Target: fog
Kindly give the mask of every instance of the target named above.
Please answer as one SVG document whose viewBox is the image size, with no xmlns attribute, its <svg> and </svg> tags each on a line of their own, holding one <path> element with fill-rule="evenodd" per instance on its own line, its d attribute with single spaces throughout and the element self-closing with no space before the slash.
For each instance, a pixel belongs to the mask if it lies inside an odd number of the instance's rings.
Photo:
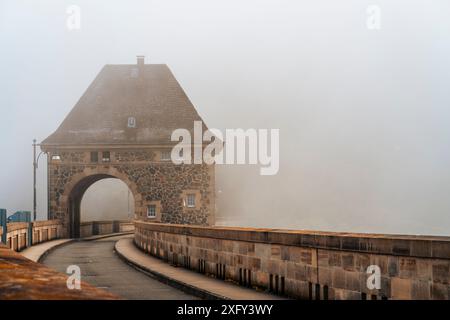
<svg viewBox="0 0 450 320">
<path fill-rule="evenodd" d="M 32 209 L 32 138 L 41 141 L 55 130 L 105 64 L 135 63 L 136 54 L 145 54 L 147 63 L 167 63 L 209 128 L 280 128 L 280 170 L 276 176 L 259 176 L 259 166 L 217 166 L 217 221 L 221 224 L 299 229 L 394 233 L 450 235 L 450 91 L 450 4 L 447 0 L 369 1 L 360 0 L 342 1 L 323 0 L 307 1 L 260 0 L 244 1 L 191 0 L 187 1 L 40 1 L 0 0 L 1 120 L 0 145 L 3 155 L 0 168 L 0 205 L 10 212 Z M 38 216 L 43 220 L 46 216 L 45 155 L 41 158 L 38 174 Z M 68 30 L 66 8 L 74 3 L 81 9 L 81 30 Z M 381 13 L 380 29 L 372 30 L 366 26 L 368 5 L 378 5 Z M 116 185 L 102 199 L 110 197 Z"/>
<path fill-rule="evenodd" d="M 125 183 L 118 179 L 111 178 L 107 178 L 96 182 L 89 187 L 83 196 L 80 209 L 80 221 L 122 220 L 129 220 L 133 218 L 134 214 L 134 198 L 132 192 Z"/>
</svg>

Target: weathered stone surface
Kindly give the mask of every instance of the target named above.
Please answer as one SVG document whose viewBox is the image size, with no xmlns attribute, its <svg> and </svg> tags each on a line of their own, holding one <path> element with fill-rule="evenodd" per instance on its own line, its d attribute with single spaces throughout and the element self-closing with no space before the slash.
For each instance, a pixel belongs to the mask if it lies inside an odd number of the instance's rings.
<svg viewBox="0 0 450 320">
<path fill-rule="evenodd" d="M 282 237 L 282 230 L 276 230 L 277 237 L 272 237 L 270 230 L 245 228 L 186 226 L 182 225 L 150 223 L 136 221 L 135 243 L 144 248 L 142 242 L 150 238 L 160 237 L 165 246 L 177 251 L 177 246 L 186 247 L 182 252 L 188 252 L 192 260 L 205 259 L 213 271 L 218 263 L 226 265 L 226 280 L 239 282 L 243 270 L 252 270 L 252 285 L 264 289 L 274 288 L 276 280 L 281 291 L 281 281 L 284 281 L 285 294 L 296 298 L 307 299 L 315 297 L 316 288 L 320 288 L 321 299 L 327 287 L 329 299 L 361 299 L 365 293 L 366 299 L 447 299 L 450 288 L 448 281 L 450 258 L 442 259 L 391 254 L 369 253 L 370 247 L 360 251 L 352 249 L 322 249 L 323 241 L 317 241 L 318 247 L 300 245 L 296 238 L 292 236 L 296 231 L 285 231 L 290 236 Z M 367 288 L 368 270 L 369 265 L 377 265 L 380 269 L 381 289 Z M 378 234 L 377 239 L 378 243 L 395 245 L 395 239 L 382 239 Z M 322 235 L 314 233 L 307 239 L 318 239 Z M 420 242 L 428 241 L 426 237 L 415 237 Z M 280 242 L 273 243 L 268 239 L 276 239 Z M 298 231 L 302 236 L 308 231 Z M 333 237 L 339 239 L 340 235 L 336 233 Z M 410 238 L 411 246 L 414 246 L 414 241 Z M 366 234 L 363 239 L 369 239 Z M 165 256 L 160 252 L 160 258 Z M 216 254 L 210 254 L 216 250 Z"/>
<path fill-rule="evenodd" d="M 433 281 L 435 282 L 439 282 L 445 284 L 449 284 L 450 280 L 450 275 L 449 271 L 450 267 L 450 263 L 447 261 L 437 261 L 433 263 L 432 267 Z"/>
<path fill-rule="evenodd" d="M 430 287 L 428 282 L 418 280 L 420 281 L 413 281 L 412 283 L 412 287 L 411 298 L 415 300 L 429 300 L 430 298 Z"/>
<path fill-rule="evenodd" d="M 68 290 L 66 282 L 68 276 L 57 272 L 43 265 L 27 259 L 0 244 L 0 300 L 15 299 L 30 299 L 35 300 L 39 299 L 54 300 L 79 299 L 119 299 L 117 296 L 102 290 L 93 287 L 86 283 L 82 282 L 81 285 L 82 290 Z"/>
<path fill-rule="evenodd" d="M 391 279 L 391 294 L 393 299 L 403 299 L 403 300 L 412 298 L 412 281 L 409 279 L 403 279 L 395 277 Z"/>
<path fill-rule="evenodd" d="M 135 199 L 135 218 L 143 220 L 169 223 L 186 224 L 209 225 L 214 222 L 214 167 L 207 165 L 176 165 L 171 162 L 153 161 L 154 155 L 159 150 L 150 148 L 146 150 L 122 151 L 114 149 L 110 151 L 111 159 L 108 163 L 102 163 L 90 164 L 83 161 L 76 163 L 67 163 L 63 160 L 49 162 L 49 181 L 50 217 L 61 220 L 69 233 L 70 216 L 79 221 L 79 203 L 84 192 L 92 184 L 101 179 L 109 177 L 120 179 L 128 185 Z M 186 207 L 186 193 L 196 193 L 196 207 L 192 208 Z M 147 218 L 147 206 L 151 204 L 157 204 L 157 216 L 153 218 Z M 79 152 L 88 157 L 90 151 Z M 121 154 L 120 161 L 116 159 L 116 153 Z M 128 161 L 124 162 L 124 152 Z M 79 158 L 71 159 L 71 162 Z"/>
</svg>

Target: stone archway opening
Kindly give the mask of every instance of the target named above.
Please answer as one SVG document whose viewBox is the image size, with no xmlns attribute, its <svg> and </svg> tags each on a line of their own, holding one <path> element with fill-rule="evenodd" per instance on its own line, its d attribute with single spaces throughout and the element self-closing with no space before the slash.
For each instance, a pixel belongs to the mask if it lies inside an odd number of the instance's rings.
<svg viewBox="0 0 450 320">
<path fill-rule="evenodd" d="M 99 221 L 129 220 L 133 219 L 134 213 L 134 197 L 130 188 L 122 180 L 115 178 L 104 178 L 92 184 L 85 192 L 81 200 L 80 215 L 80 222 Z"/>
<path fill-rule="evenodd" d="M 81 235 L 81 225 L 82 221 L 103 220 L 128 220 L 133 219 L 135 214 L 136 198 L 131 188 L 122 180 L 110 174 L 94 174 L 83 178 L 74 185 L 68 197 L 68 214 L 69 220 L 68 231 L 71 238 L 79 238 Z M 108 219 L 108 212 L 105 211 L 106 206 L 102 208 L 102 202 L 107 203 L 107 201 L 112 199 L 113 195 L 107 195 L 108 192 L 104 190 L 99 194 L 99 189 L 108 185 L 106 182 L 113 182 L 121 185 L 120 191 L 126 190 L 126 194 L 124 192 L 122 201 L 125 201 L 126 212 L 123 213 L 119 219 L 117 216 L 111 216 Z M 83 201 L 86 194 L 86 199 L 97 197 L 96 201 L 87 207 Z M 96 204 L 99 204 L 98 209 L 104 212 L 94 212 Z M 92 191 L 95 195 L 90 195 Z M 102 195 L 107 196 L 102 199 Z"/>
</svg>

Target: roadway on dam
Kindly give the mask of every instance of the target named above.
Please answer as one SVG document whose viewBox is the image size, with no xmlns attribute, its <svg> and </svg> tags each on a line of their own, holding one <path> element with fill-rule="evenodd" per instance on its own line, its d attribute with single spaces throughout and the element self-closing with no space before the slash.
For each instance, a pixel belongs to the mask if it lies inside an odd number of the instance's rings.
<svg viewBox="0 0 450 320">
<path fill-rule="evenodd" d="M 125 299 L 172 299 L 176 300 L 185 299 L 195 299 L 197 298 L 172 287 L 162 283 L 135 269 L 120 259 L 114 251 L 114 244 L 120 239 L 131 236 L 127 235 L 106 238 L 88 241 L 78 241 L 70 243 L 54 249 L 45 256 L 41 262 L 48 266 L 61 272 L 66 273 L 68 265 L 76 265 L 80 267 L 81 273 L 81 280 L 86 282 L 94 286 L 111 292 Z"/>
</svg>

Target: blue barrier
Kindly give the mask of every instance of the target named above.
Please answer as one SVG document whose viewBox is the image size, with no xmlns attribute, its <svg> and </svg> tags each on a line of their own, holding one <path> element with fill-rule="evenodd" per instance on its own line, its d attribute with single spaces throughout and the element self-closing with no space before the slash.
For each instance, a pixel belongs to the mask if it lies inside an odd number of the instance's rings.
<svg viewBox="0 0 450 320">
<path fill-rule="evenodd" d="M 0 226 L 2 227 L 3 231 L 1 238 L 1 242 L 5 243 L 6 245 L 7 227 L 7 210 L 5 209 L 0 209 Z"/>
</svg>

